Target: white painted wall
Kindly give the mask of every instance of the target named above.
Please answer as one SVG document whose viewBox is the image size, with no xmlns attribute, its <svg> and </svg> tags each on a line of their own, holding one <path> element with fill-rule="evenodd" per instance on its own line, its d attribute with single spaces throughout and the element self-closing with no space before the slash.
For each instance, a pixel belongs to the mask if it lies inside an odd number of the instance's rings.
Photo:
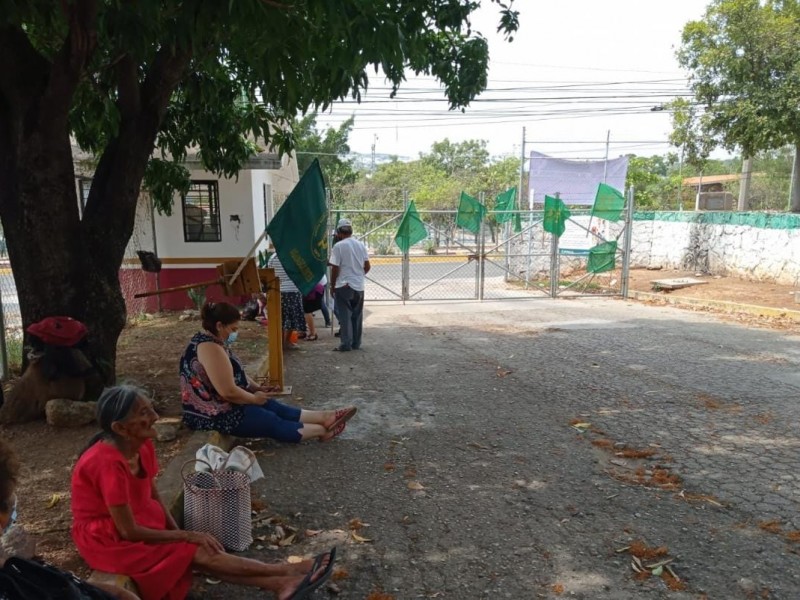
<svg viewBox="0 0 800 600">
<path fill-rule="evenodd" d="M 184 242 L 183 223 L 183 213 L 180 194 L 175 194 L 172 215 L 156 215 L 155 223 L 158 242 L 158 253 L 160 258 L 241 257 L 245 255 L 255 241 L 253 236 L 254 206 L 251 171 L 241 171 L 237 179 L 219 179 L 219 194 L 221 233 L 221 242 Z M 192 170 L 191 180 L 218 180 L 214 174 L 199 170 Z M 239 228 L 229 219 L 233 215 L 238 215 L 240 222 Z"/>
<path fill-rule="evenodd" d="M 800 280 L 800 229 L 772 229 L 741 225 L 727 225 L 662 221 L 634 220 L 633 230 L 631 265 L 636 266 L 656 266 L 740 277 L 746 279 L 775 282 L 795 286 Z"/>
</svg>

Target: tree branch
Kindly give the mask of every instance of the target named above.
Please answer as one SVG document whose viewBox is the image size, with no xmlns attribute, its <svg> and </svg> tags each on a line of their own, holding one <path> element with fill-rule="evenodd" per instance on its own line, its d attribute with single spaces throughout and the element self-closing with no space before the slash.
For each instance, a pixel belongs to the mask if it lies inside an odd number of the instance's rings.
<svg viewBox="0 0 800 600">
<path fill-rule="evenodd" d="M 278 2 L 274 0 L 261 0 L 262 3 L 268 6 L 275 8 L 287 10 L 293 8 L 292 6 Z"/>
<path fill-rule="evenodd" d="M 116 68 L 119 104 L 121 114 L 123 119 L 131 119 L 136 117 L 140 111 L 141 105 L 140 86 L 139 86 L 137 65 L 130 55 L 126 54 L 117 63 Z"/>
<path fill-rule="evenodd" d="M 96 46 L 97 0 L 75 0 L 74 4 L 68 6 L 67 16 L 69 31 L 60 49 L 54 58 L 46 90 L 43 99 L 43 104 L 49 107 L 47 112 L 54 120 L 53 126 L 65 125 L 75 89 L 79 83 L 87 63 Z"/>
<path fill-rule="evenodd" d="M 43 86 L 42 76 L 47 77 L 48 62 L 32 45 L 28 37 L 21 28 L 13 26 L 0 27 L 0 56 L 5 57 L 0 62 L 0 94 L 5 96 L 12 110 L 24 105 L 33 97 L 41 95 Z"/>
</svg>

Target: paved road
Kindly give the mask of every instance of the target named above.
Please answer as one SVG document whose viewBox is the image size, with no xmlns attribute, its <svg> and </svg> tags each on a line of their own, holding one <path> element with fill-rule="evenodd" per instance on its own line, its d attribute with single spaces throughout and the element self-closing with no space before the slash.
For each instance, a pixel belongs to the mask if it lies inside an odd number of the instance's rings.
<svg viewBox="0 0 800 600">
<path fill-rule="evenodd" d="M 800 335 L 746 328 L 697 314 L 606 299 L 369 306 L 363 351 L 334 355 L 328 333 L 286 358 L 289 382 L 295 386 L 295 400 L 307 408 L 355 403 L 361 410 L 343 437 L 327 445 L 312 443 L 294 447 L 256 443 L 266 478 L 254 486 L 254 494 L 269 506 L 262 515 L 278 514 L 300 530 L 323 530 L 286 548 L 253 547 L 252 554 L 269 560 L 311 552 L 338 542 L 345 576 L 338 598 L 363 600 L 379 590 L 391 595 L 380 598 L 525 599 L 546 598 L 615 599 L 661 598 L 682 599 L 800 599 L 800 544 L 789 541 L 784 534 L 800 529 L 800 435 L 798 431 L 800 380 Z M 660 577 L 636 582 L 628 551 L 616 552 L 638 540 L 651 547 L 665 546 L 686 591 L 670 592 Z M 235 587 L 204 585 L 203 599 L 262 597 Z M 612 444 L 655 454 L 643 460 L 624 459 L 603 447 Z M 370 524 L 358 533 L 374 541 L 359 544 L 347 533 L 352 518 Z M 593 427 L 582 434 L 569 425 L 576 419 Z M 674 484 L 659 488 L 641 485 L 649 479 Z M 270 526 L 258 529 L 257 536 L 274 534 Z"/>
</svg>

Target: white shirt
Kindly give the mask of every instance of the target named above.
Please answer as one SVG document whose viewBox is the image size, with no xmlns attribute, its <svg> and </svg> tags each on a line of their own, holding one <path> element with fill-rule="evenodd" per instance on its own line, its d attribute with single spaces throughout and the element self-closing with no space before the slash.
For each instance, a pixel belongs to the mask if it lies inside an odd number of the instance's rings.
<svg viewBox="0 0 800 600">
<path fill-rule="evenodd" d="M 346 285 L 357 291 L 365 291 L 365 278 L 364 265 L 369 259 L 367 249 L 363 243 L 351 236 L 334 244 L 329 263 L 340 268 L 336 282 L 336 289 L 340 288 Z"/>
</svg>

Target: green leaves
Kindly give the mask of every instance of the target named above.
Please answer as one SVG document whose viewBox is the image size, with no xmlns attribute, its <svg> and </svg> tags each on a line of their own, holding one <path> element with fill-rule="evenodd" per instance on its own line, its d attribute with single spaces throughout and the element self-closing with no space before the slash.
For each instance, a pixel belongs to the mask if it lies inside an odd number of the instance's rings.
<svg viewBox="0 0 800 600">
<path fill-rule="evenodd" d="M 744 155 L 751 156 L 758 151 L 775 149 L 800 139 L 800 51 L 797 41 L 800 36 L 797 2 L 760 2 L 756 0 L 716 0 L 709 5 L 703 20 L 688 23 L 684 28 L 681 47 L 677 54 L 680 64 L 690 72 L 690 85 L 695 97 L 695 103 L 683 100 L 673 103 L 674 114 L 672 142 L 686 148 L 688 161 L 700 165 L 716 144 L 730 150 L 741 148 Z"/>
</svg>

